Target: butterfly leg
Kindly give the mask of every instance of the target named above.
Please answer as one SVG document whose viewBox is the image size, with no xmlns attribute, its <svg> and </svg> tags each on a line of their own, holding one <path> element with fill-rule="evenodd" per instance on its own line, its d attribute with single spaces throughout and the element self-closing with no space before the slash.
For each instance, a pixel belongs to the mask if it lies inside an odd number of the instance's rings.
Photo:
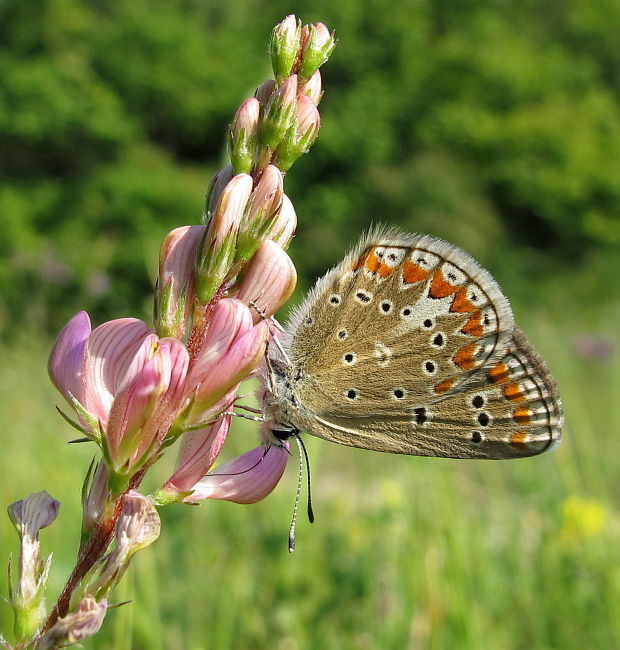
<svg viewBox="0 0 620 650">
<path fill-rule="evenodd" d="M 270 337 L 276 347 L 282 356 L 284 360 L 289 366 L 292 365 L 290 360 L 288 356 L 284 350 L 277 337 L 271 330 L 271 325 L 275 326 L 275 327 L 281 331 L 283 331 L 282 327 L 275 319 L 271 318 L 272 319 L 267 318 L 265 312 L 253 301 L 249 301 L 249 306 L 254 308 L 255 310 L 261 318 L 269 323 L 270 327 Z"/>
</svg>

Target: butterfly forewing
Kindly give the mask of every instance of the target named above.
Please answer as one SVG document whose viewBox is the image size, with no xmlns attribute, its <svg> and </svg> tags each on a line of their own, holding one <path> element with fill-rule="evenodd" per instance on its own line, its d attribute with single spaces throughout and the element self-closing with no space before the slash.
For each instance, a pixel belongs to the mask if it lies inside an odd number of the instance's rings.
<svg viewBox="0 0 620 650">
<path fill-rule="evenodd" d="M 297 326 L 291 346 L 291 359 L 301 364 L 309 379 L 318 376 L 331 393 L 330 400 L 353 413 L 379 413 L 392 410 L 394 400 L 402 405 L 417 406 L 440 399 L 463 383 L 480 368 L 493 362 L 504 354 L 513 329 L 512 313 L 496 282 L 466 254 L 444 242 L 429 237 L 378 233 L 363 244 L 322 280 L 297 320 Z M 326 398 L 322 392 L 313 396 L 321 402 Z M 316 393 L 309 380 L 308 393 Z M 314 397 L 303 394 L 304 403 Z"/>
</svg>

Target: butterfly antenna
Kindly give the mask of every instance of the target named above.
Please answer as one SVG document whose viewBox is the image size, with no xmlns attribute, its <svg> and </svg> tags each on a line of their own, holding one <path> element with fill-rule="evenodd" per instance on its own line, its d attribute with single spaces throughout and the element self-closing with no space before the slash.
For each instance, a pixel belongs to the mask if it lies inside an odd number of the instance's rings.
<svg viewBox="0 0 620 650">
<path fill-rule="evenodd" d="M 295 549 L 295 537 L 298 509 L 300 500 L 303 481 L 303 466 L 305 461 L 308 471 L 307 477 L 308 491 L 308 516 L 311 523 L 314 522 L 314 514 L 312 508 L 310 490 L 310 482 L 309 461 L 306 449 L 299 435 L 294 435 L 299 451 L 299 470 L 297 487 L 295 500 L 293 514 L 289 531 L 288 547 L 291 554 Z"/>
<path fill-rule="evenodd" d="M 289 533 L 288 544 L 289 553 L 295 552 L 295 535 L 299 502 L 301 494 L 303 474 L 303 456 L 301 451 L 301 447 L 298 434 L 295 437 L 299 450 L 299 467 L 297 488 L 296 493 L 293 512 Z"/>
<path fill-rule="evenodd" d="M 311 524 L 315 520 L 312 506 L 311 493 L 311 481 L 309 459 L 306 448 L 301 438 L 298 434 L 296 437 L 298 442 L 298 445 L 303 452 L 307 470 L 307 490 L 308 494 L 307 511 L 308 518 Z"/>
</svg>

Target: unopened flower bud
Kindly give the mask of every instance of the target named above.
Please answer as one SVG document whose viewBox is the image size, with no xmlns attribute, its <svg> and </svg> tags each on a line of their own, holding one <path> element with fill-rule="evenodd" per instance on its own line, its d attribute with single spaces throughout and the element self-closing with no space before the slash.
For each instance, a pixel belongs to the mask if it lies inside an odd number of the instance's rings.
<svg viewBox="0 0 620 650">
<path fill-rule="evenodd" d="M 206 226 L 183 226 L 170 232 L 162 244 L 159 263 L 159 273 L 155 303 L 155 326 L 159 336 L 169 336 L 182 339 L 185 334 L 193 305 L 195 292 L 195 270 L 197 249 L 206 229 Z"/>
<path fill-rule="evenodd" d="M 284 194 L 282 200 L 282 205 L 279 212 L 278 217 L 273 224 L 272 230 L 269 238 L 284 249 L 287 248 L 295 233 L 297 225 L 297 217 L 293 206 L 288 196 Z"/>
<path fill-rule="evenodd" d="M 260 103 L 254 96 L 246 100 L 238 110 L 230 127 L 229 146 L 232 166 L 234 174 L 251 173 L 257 148 L 260 107 Z"/>
<path fill-rule="evenodd" d="M 283 194 L 283 177 L 281 171 L 273 165 L 268 164 L 252 194 L 239 231 L 235 261 L 239 263 L 247 262 L 253 255 L 264 240 L 270 238 L 270 234 L 274 221 L 277 217 L 281 206 Z"/>
<path fill-rule="evenodd" d="M 323 95 L 321 75 L 320 70 L 316 70 L 312 76 L 304 83 L 299 86 L 298 96 L 304 95 L 310 97 L 316 106 L 318 106 Z"/>
<path fill-rule="evenodd" d="M 202 221 L 204 225 L 208 225 L 212 217 L 224 189 L 233 178 L 233 172 L 232 165 L 228 165 L 218 171 L 211 181 L 209 188 L 206 195 L 205 206 L 205 210 Z"/>
<path fill-rule="evenodd" d="M 272 96 L 265 110 L 265 114 L 261 123 L 260 136 L 260 143 L 264 146 L 268 146 L 273 150 L 280 142 L 293 122 L 295 116 L 297 89 L 297 75 L 290 75 Z"/>
<path fill-rule="evenodd" d="M 259 102 L 260 106 L 264 108 L 267 106 L 272 96 L 276 89 L 276 82 L 272 79 L 268 79 L 261 84 L 256 90 L 254 96 Z"/>
<path fill-rule="evenodd" d="M 296 59 L 300 42 L 301 26 L 294 15 L 289 15 L 273 29 L 269 49 L 273 71 L 277 82 L 280 83 L 290 74 Z"/>
<path fill-rule="evenodd" d="M 292 127 L 276 149 L 275 163 L 283 172 L 288 171 L 299 156 L 307 152 L 317 138 L 320 128 L 320 117 L 318 109 L 312 99 L 306 95 L 298 97 L 296 113 L 296 125 Z"/>
<path fill-rule="evenodd" d="M 239 174 L 232 179 L 224 189 L 204 237 L 197 259 L 197 279 L 196 294 L 199 304 L 207 304 L 213 297 L 233 266 L 235 255 L 235 245 L 237 234 L 252 188 L 252 178 L 246 174 Z"/>
<path fill-rule="evenodd" d="M 305 80 L 310 78 L 318 68 L 328 60 L 336 45 L 336 41 L 334 33 L 330 33 L 327 27 L 322 23 L 318 23 L 311 25 L 307 25 L 302 29 L 301 38 L 301 64 L 299 70 L 299 75 L 301 79 Z"/>
<path fill-rule="evenodd" d="M 291 259 L 281 247 L 273 241 L 267 240 L 261 246 L 246 267 L 244 275 L 237 298 L 252 308 L 253 318 L 255 323 L 274 314 L 288 299 L 295 288 L 297 276 L 295 268 Z"/>
</svg>

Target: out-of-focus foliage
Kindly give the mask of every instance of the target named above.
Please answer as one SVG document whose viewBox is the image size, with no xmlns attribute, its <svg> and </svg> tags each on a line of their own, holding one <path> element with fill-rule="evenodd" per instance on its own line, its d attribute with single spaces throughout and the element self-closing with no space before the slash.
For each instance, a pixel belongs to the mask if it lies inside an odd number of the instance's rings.
<svg viewBox="0 0 620 650">
<path fill-rule="evenodd" d="M 209 176 L 221 165 L 225 128 L 239 102 L 269 73 L 265 48 L 271 27 L 293 9 L 305 22 L 322 20 L 342 39 L 324 74 L 323 128 L 317 145 L 287 176 L 287 188 L 300 216 L 300 230 L 291 253 L 308 280 L 337 260 L 364 227 L 377 219 L 446 237 L 473 253 L 500 278 L 517 302 L 544 279 L 552 286 L 571 271 L 576 292 L 597 298 L 597 278 L 620 273 L 620 54 L 615 41 L 620 30 L 620 4 L 608 0 L 477 2 L 358 0 L 288 2 L 177 0 L 42 0 L 38 2 L 0 1 L 0 204 L 0 328 L 10 331 L 29 323 L 54 331 L 77 308 L 87 307 L 97 320 L 146 311 L 158 244 L 171 227 L 198 221 Z"/>
</svg>

